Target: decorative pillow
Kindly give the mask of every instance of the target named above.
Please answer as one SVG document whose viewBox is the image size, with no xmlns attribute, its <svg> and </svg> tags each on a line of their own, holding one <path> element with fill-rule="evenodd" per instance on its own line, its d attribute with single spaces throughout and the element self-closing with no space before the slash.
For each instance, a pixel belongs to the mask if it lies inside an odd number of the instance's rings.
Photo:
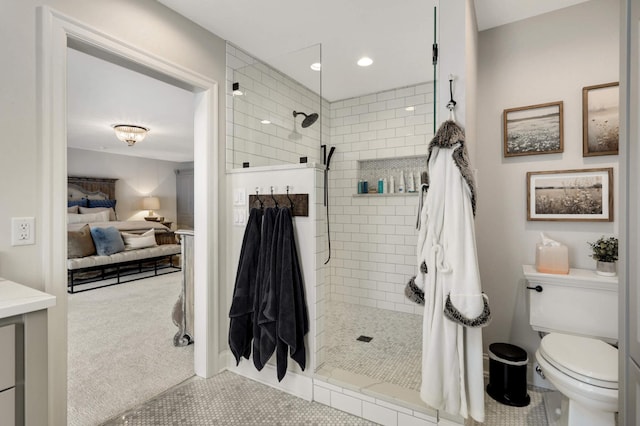
<svg viewBox="0 0 640 426">
<path fill-rule="evenodd" d="M 84 215 L 85 214 L 93 214 L 103 212 L 108 212 L 108 219 L 109 221 L 113 221 L 117 220 L 116 215 L 116 214 L 113 208 L 103 207 L 79 207 L 79 213 Z"/>
<path fill-rule="evenodd" d="M 113 208 L 115 211 L 116 202 L 117 200 L 108 200 L 103 199 L 99 200 L 90 199 L 89 198 L 87 207 L 93 208 L 98 207 L 102 207 Z"/>
<path fill-rule="evenodd" d="M 123 240 L 119 231 L 114 227 L 109 227 L 103 228 L 98 227 L 94 228 L 91 228 L 91 235 L 96 248 L 97 255 L 104 256 L 109 255 L 124 251 L 125 247 Z"/>
<path fill-rule="evenodd" d="M 154 229 L 151 229 L 142 234 L 134 234 L 122 232 L 122 236 L 124 240 L 126 250 L 140 249 L 143 248 L 155 246 L 157 245 Z"/>
<path fill-rule="evenodd" d="M 88 214 L 78 214 L 68 213 L 67 218 L 68 216 L 67 224 L 79 223 L 86 223 L 105 222 L 109 221 L 109 211 L 103 211 L 98 213 Z"/>
<path fill-rule="evenodd" d="M 92 255 L 96 253 L 96 249 L 92 238 L 89 225 L 85 225 L 79 231 L 68 231 L 68 258 L 78 258 Z"/>
<path fill-rule="evenodd" d="M 78 206 L 87 207 L 88 205 L 87 201 L 89 201 L 85 198 L 83 198 L 79 200 L 68 200 L 68 207 L 74 206 Z"/>
<path fill-rule="evenodd" d="M 78 214 L 79 210 L 78 211 L 79 207 L 78 205 L 73 205 L 75 206 L 69 206 L 68 209 L 68 213 L 71 213 Z"/>
</svg>

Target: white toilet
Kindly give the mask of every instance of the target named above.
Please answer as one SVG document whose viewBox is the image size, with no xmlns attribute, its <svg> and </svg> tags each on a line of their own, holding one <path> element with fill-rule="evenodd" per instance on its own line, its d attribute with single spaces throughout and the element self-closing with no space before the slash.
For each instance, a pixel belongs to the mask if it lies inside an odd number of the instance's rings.
<svg viewBox="0 0 640 426">
<path fill-rule="evenodd" d="M 544 336 L 535 355 L 543 374 L 558 390 L 565 397 L 559 417 L 559 425 L 602 426 L 615 425 L 615 413 L 618 409 L 618 350 L 610 344 L 617 344 L 618 332 L 618 283 L 616 278 L 597 276 L 594 271 L 572 269 L 568 275 L 538 273 L 533 266 L 523 265 L 529 291 L 530 324 L 534 330 L 550 333 Z"/>
</svg>

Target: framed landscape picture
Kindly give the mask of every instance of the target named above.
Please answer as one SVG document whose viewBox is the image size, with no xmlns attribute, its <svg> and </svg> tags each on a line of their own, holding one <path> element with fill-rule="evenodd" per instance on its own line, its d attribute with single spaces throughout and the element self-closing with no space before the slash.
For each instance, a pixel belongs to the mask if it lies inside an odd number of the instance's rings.
<svg viewBox="0 0 640 426">
<path fill-rule="evenodd" d="M 507 157 L 540 154 L 559 153 L 563 152 L 563 101 L 555 102 L 516 108 L 505 109 L 503 113 L 504 156 Z"/>
<path fill-rule="evenodd" d="M 608 168 L 535 172 L 527 172 L 527 219 L 531 221 L 613 221 L 613 168 Z"/>
<path fill-rule="evenodd" d="M 602 84 L 583 88 L 583 156 L 618 155 L 619 139 L 619 83 L 614 83 Z"/>
</svg>

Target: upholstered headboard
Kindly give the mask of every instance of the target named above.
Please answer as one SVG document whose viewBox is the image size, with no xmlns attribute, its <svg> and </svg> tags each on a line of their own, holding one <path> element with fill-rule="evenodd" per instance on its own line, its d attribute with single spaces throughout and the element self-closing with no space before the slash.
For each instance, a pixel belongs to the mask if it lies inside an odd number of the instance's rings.
<svg viewBox="0 0 640 426">
<path fill-rule="evenodd" d="M 110 178 L 78 177 L 68 177 L 68 201 L 85 199 L 98 200 L 103 200 L 107 199 L 111 200 L 115 200 L 115 183 L 118 179 Z"/>
</svg>

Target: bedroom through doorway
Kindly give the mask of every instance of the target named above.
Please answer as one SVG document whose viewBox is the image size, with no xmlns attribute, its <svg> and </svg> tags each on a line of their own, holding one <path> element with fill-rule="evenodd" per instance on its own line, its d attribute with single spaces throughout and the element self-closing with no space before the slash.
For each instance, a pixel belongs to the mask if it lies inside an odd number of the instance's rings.
<svg viewBox="0 0 640 426">
<path fill-rule="evenodd" d="M 165 78 L 158 80 L 158 74 L 99 51 L 86 49 L 78 43 L 71 43 L 67 49 L 67 98 L 68 254 L 79 263 L 102 252 L 123 249 L 112 254 L 135 255 L 146 250 L 163 250 L 163 257 L 155 260 L 149 271 L 137 273 L 138 264 L 133 265 L 132 274 L 121 278 L 126 283 L 114 285 L 118 278 L 103 279 L 103 270 L 80 271 L 80 282 L 94 279 L 93 283 L 76 285 L 77 292 L 67 295 L 68 361 L 67 384 L 68 425 L 100 424 L 118 414 L 161 393 L 194 375 L 194 345 L 175 347 L 173 339 L 178 330 L 172 320 L 172 312 L 182 289 L 182 273 L 171 266 L 181 265 L 178 230 L 194 229 L 194 116 L 195 94 L 183 85 Z M 117 138 L 113 127 L 116 123 L 148 128 L 147 137 L 130 145 Z M 103 233 L 95 228 L 117 230 L 111 236 L 119 247 L 112 248 L 102 240 Z M 94 248 L 87 247 L 87 237 L 93 241 Z"/>
</svg>

